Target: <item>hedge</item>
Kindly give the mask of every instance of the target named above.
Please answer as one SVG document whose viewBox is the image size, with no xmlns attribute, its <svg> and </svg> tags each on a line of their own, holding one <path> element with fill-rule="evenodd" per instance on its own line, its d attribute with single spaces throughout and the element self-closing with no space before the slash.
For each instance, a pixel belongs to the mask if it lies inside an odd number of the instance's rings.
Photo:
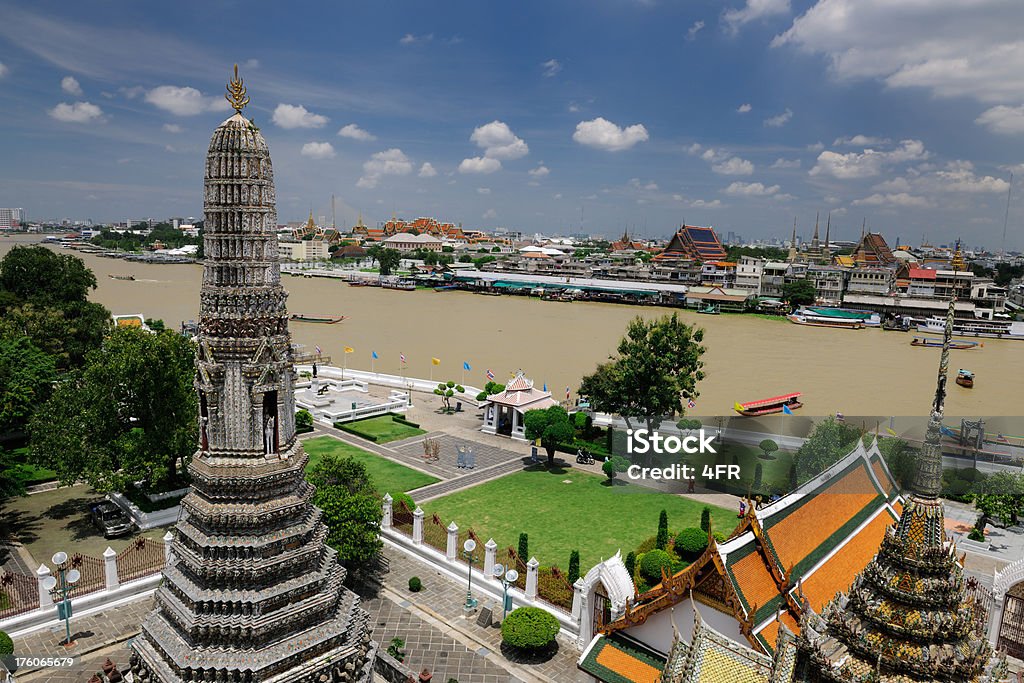
<svg viewBox="0 0 1024 683">
<path fill-rule="evenodd" d="M 640 573 L 646 579 L 654 583 L 660 583 L 662 576 L 662 568 L 668 569 L 671 574 L 671 569 L 673 565 L 673 561 L 669 553 L 663 550 L 656 549 L 644 554 L 640 562 Z"/>
<path fill-rule="evenodd" d="M 704 552 L 708 545 L 708 533 L 699 528 L 691 527 L 682 530 L 676 537 L 674 548 L 681 558 L 685 560 L 692 561 L 696 559 Z"/>
<path fill-rule="evenodd" d="M 560 629 L 558 621 L 554 615 L 540 608 L 532 607 L 520 607 L 511 612 L 502 622 L 501 627 L 503 642 L 509 646 L 524 650 L 543 650 L 554 644 L 556 636 Z"/>
<path fill-rule="evenodd" d="M 390 414 L 393 421 L 401 424 L 407 426 L 414 428 L 420 428 L 420 424 L 410 421 L 404 417 L 400 415 L 394 414 Z"/>
<path fill-rule="evenodd" d="M 335 422 L 334 427 L 339 430 L 353 435 L 371 442 L 376 443 L 378 439 L 375 435 L 367 434 L 353 429 L 343 422 Z"/>
</svg>

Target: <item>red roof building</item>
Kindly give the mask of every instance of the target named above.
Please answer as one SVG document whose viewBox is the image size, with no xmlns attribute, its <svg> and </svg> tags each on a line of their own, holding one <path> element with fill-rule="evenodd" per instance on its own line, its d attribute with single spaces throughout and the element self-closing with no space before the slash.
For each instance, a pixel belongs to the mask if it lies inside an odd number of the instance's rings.
<svg viewBox="0 0 1024 683">
<path fill-rule="evenodd" d="M 726 259 L 726 251 L 713 228 L 683 225 L 673 237 L 663 252 L 654 258 L 658 260 L 694 260 L 703 262 L 708 261 L 718 261 Z"/>
</svg>

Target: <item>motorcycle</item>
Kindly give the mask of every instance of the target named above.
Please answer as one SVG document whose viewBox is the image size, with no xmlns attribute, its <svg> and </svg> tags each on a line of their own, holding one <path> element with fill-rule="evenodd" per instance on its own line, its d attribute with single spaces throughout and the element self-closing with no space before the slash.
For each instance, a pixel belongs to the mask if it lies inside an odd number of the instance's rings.
<svg viewBox="0 0 1024 683">
<path fill-rule="evenodd" d="M 588 453 L 583 452 L 582 450 L 578 450 L 576 461 L 578 464 L 582 464 L 591 465 L 596 463 L 595 459 Z"/>
</svg>

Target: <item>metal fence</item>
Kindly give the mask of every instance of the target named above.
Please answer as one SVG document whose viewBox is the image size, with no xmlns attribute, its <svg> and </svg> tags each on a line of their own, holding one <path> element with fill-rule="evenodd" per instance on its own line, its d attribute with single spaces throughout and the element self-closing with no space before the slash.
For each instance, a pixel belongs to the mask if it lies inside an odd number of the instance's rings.
<svg viewBox="0 0 1024 683">
<path fill-rule="evenodd" d="M 6 573 L 0 573 L 0 619 L 11 617 L 26 612 L 39 608 L 39 589 L 36 577 L 15 573 Z"/>
<path fill-rule="evenodd" d="M 163 542 L 143 537 L 139 537 L 117 555 L 116 562 L 118 581 L 122 583 L 126 582 L 161 571 L 164 566 L 166 558 L 166 547 Z"/>
</svg>

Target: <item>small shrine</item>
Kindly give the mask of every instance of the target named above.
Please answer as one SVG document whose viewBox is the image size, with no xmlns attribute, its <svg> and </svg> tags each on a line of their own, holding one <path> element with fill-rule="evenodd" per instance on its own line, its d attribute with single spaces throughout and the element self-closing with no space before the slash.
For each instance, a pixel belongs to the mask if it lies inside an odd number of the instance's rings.
<svg viewBox="0 0 1024 683">
<path fill-rule="evenodd" d="M 488 396 L 484 414 L 484 424 L 481 429 L 484 433 L 508 436 L 514 439 L 526 441 L 524 417 L 527 410 L 542 409 L 557 405 L 550 392 L 536 389 L 532 380 L 526 378 L 521 370 L 506 386 L 502 392 Z"/>
</svg>

